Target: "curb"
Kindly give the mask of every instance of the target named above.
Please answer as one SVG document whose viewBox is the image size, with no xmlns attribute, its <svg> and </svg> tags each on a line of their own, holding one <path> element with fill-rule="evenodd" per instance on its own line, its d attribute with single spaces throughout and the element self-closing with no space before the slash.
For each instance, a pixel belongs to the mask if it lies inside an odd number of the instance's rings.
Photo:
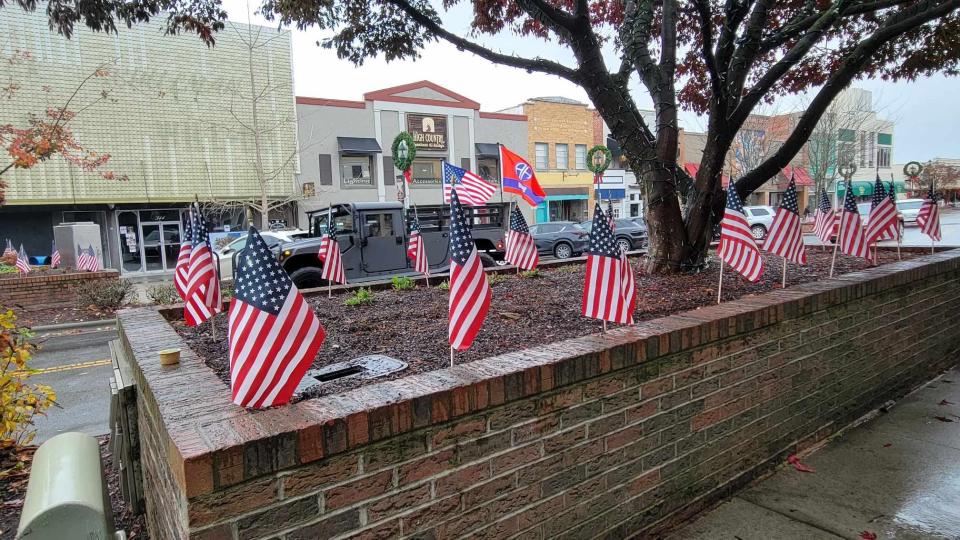
<svg viewBox="0 0 960 540">
<path fill-rule="evenodd" d="M 37 333 L 42 333 L 59 331 L 86 328 L 91 328 L 109 326 L 116 326 L 116 318 L 109 319 L 57 324 L 42 326 L 34 326 L 30 329 Z"/>
</svg>

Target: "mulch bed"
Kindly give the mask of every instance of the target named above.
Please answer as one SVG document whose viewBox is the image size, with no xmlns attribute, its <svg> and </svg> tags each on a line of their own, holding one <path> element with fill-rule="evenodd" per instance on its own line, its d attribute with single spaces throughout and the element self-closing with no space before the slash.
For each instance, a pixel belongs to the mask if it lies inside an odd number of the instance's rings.
<svg viewBox="0 0 960 540">
<path fill-rule="evenodd" d="M 112 468 L 112 455 L 109 450 L 109 436 L 96 437 L 100 444 L 101 462 L 107 477 L 108 491 L 112 507 L 115 526 L 117 530 L 125 530 L 129 539 L 149 539 L 144 520 L 144 515 L 133 515 L 125 510 L 120 490 L 119 472 Z M 20 515 L 27 488 L 29 473 L 29 469 L 4 477 L 0 477 L 0 540 L 11 540 L 15 538 L 16 530 L 19 524 Z M 31 459 L 35 447 L 31 447 L 24 450 L 26 456 Z"/>
<path fill-rule="evenodd" d="M 344 306 L 345 295 L 335 295 L 330 300 L 324 295 L 309 298 L 328 334 L 313 367 L 319 367 L 371 354 L 384 354 L 408 362 L 408 368 L 389 377 L 399 378 L 450 366 L 447 336 L 447 311 L 448 293 L 435 287 L 425 289 L 421 282 L 417 289 L 404 291 L 376 291 L 374 304 L 355 307 Z M 540 278 L 524 278 L 508 274 L 492 287 L 493 301 L 485 324 L 470 350 L 455 354 L 458 364 L 539 345 L 600 332 L 601 322 L 579 316 L 585 267 L 579 264 L 540 272 Z M 715 263 L 709 271 L 697 274 L 664 276 L 639 274 L 637 280 L 638 300 L 634 321 L 639 322 L 716 303 L 717 273 Z M 227 330 L 228 316 L 216 318 L 218 340 L 211 340 L 208 323 L 196 328 L 187 327 L 180 321 L 173 322 L 174 327 L 225 383 L 229 385 Z M 727 268 L 724 275 L 723 301 L 780 288 L 782 258 L 766 256 L 765 273 L 758 283 L 747 282 Z M 808 251 L 807 267 L 788 266 L 787 286 L 818 280 L 829 276 L 831 252 L 813 248 Z M 385 379 L 361 380 L 355 376 L 322 383 L 302 398 L 333 394 Z M 867 261 L 840 255 L 837 259 L 835 275 L 860 270 L 870 266 Z M 897 261 L 896 252 L 880 251 L 879 264 Z M 916 256 L 904 252 L 904 259 Z"/>
<path fill-rule="evenodd" d="M 60 307 L 38 308 L 29 308 L 22 306 L 1 306 L 13 309 L 18 316 L 18 324 L 29 327 L 37 326 L 111 319 L 115 316 L 113 310 L 98 310 L 93 307 Z"/>
</svg>

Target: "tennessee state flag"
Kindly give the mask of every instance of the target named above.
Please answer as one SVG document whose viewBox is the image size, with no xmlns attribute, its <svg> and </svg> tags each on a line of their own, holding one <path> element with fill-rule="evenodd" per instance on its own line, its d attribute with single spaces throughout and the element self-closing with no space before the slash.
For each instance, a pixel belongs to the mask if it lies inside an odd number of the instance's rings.
<svg viewBox="0 0 960 540">
<path fill-rule="evenodd" d="M 514 193 L 519 195 L 532 206 L 536 206 L 543 202 L 546 195 L 537 180 L 534 169 L 526 160 L 512 152 L 500 144 L 500 155 L 502 186 L 504 192 Z"/>
</svg>

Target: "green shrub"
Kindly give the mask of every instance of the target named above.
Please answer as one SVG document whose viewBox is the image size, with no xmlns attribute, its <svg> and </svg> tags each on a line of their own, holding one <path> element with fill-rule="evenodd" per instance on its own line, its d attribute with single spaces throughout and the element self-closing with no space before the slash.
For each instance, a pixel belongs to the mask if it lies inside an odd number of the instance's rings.
<svg viewBox="0 0 960 540">
<path fill-rule="evenodd" d="M 232 281 L 227 284 L 221 284 L 221 296 L 223 300 L 228 300 L 233 298 L 235 294 L 233 282 Z"/>
<path fill-rule="evenodd" d="M 77 294 L 80 307 L 93 307 L 100 311 L 115 311 L 126 304 L 135 297 L 134 285 L 130 281 L 124 280 L 91 280 L 77 287 Z"/>
<path fill-rule="evenodd" d="M 487 274 L 488 282 L 491 286 L 505 282 L 507 279 L 507 277 L 501 274 Z"/>
<path fill-rule="evenodd" d="M 0 264 L 0 274 L 14 274 L 19 272 L 15 266 L 11 266 L 4 264 Z"/>
<path fill-rule="evenodd" d="M 532 279 L 537 279 L 543 277 L 543 276 L 538 269 L 531 269 L 533 270 L 521 271 L 519 275 L 521 278 Z"/>
<path fill-rule="evenodd" d="M 361 288 L 355 291 L 354 295 L 346 299 L 344 303 L 347 306 L 357 306 L 374 303 L 374 294 L 369 288 Z"/>
<path fill-rule="evenodd" d="M 181 299 L 175 288 L 172 284 L 153 285 L 147 289 L 147 296 L 154 304 L 163 305 L 167 305 L 177 303 L 181 301 Z"/>
<path fill-rule="evenodd" d="M 450 286 L 449 280 L 445 280 L 439 284 L 438 287 L 439 289 L 447 291 L 449 290 Z"/>
<path fill-rule="evenodd" d="M 392 288 L 397 291 L 410 290 L 415 289 L 415 284 L 412 278 L 405 276 L 396 276 L 392 278 Z"/>
</svg>

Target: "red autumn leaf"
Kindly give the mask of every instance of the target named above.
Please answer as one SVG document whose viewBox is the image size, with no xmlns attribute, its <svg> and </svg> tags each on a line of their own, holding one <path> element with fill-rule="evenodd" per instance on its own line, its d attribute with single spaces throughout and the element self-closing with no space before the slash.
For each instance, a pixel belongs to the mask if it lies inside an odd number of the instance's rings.
<svg viewBox="0 0 960 540">
<path fill-rule="evenodd" d="M 801 462 L 798 456 L 794 455 L 790 455 L 787 460 L 797 471 L 802 472 L 810 473 L 814 473 L 816 471 L 814 469 L 806 465 Z"/>
<path fill-rule="evenodd" d="M 877 540 L 877 534 L 873 532 L 864 530 L 866 531 L 860 531 L 860 537 L 864 540 Z"/>
<path fill-rule="evenodd" d="M 943 399 L 939 404 L 940 406 L 953 405 L 955 404 L 945 399 Z"/>
<path fill-rule="evenodd" d="M 955 421 L 951 419 L 943 416 L 935 416 L 934 418 L 942 422 L 953 422 Z"/>
</svg>

